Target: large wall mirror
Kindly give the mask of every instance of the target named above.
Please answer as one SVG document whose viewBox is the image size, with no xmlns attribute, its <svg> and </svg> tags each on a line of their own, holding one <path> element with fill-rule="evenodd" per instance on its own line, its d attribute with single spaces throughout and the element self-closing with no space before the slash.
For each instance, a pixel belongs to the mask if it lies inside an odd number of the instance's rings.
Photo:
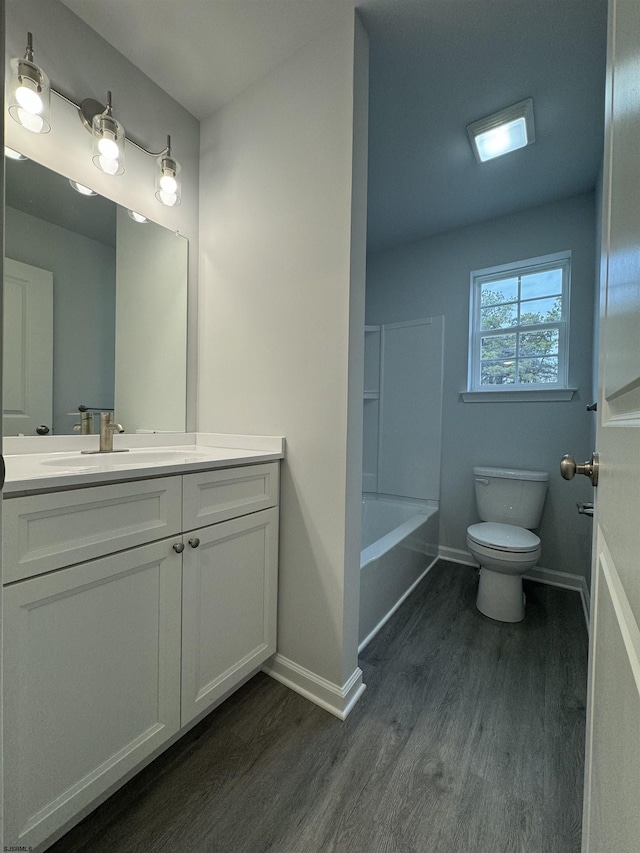
<svg viewBox="0 0 640 853">
<path fill-rule="evenodd" d="M 4 435 L 36 435 L 43 425 L 52 435 L 78 432 L 80 405 L 98 409 L 115 409 L 115 417 L 127 430 L 185 430 L 188 240 L 152 222 L 137 222 L 127 210 L 98 195 L 85 195 L 74 189 L 68 179 L 33 161 L 6 159 L 4 312 L 3 427 Z"/>
</svg>

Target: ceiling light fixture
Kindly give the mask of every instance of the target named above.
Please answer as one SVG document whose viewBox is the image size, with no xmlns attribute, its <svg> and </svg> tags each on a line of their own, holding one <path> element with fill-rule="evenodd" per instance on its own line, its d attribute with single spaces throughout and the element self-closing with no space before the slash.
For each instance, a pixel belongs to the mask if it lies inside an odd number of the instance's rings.
<svg viewBox="0 0 640 853">
<path fill-rule="evenodd" d="M 180 182 L 178 177 L 181 170 L 180 164 L 172 157 L 171 150 L 171 137 L 167 135 L 167 145 L 166 149 L 160 156 L 157 161 L 158 169 L 156 175 L 156 197 L 160 202 L 166 206 L 173 207 L 179 205 L 181 201 Z"/>
<path fill-rule="evenodd" d="M 535 130 L 532 98 L 528 98 L 487 117 L 468 125 L 467 130 L 474 154 L 477 162 L 481 163 L 531 144 L 535 141 Z"/>
<path fill-rule="evenodd" d="M 71 179 L 70 178 L 69 182 L 72 188 L 77 192 L 82 195 L 87 196 L 96 196 L 99 194 L 90 188 Z"/>
<path fill-rule="evenodd" d="M 28 130 L 35 133 L 48 133 L 51 127 L 50 120 L 50 87 L 49 78 L 33 61 L 34 56 L 32 35 L 29 31 L 27 35 L 27 45 L 24 57 L 11 59 L 10 65 L 13 75 L 10 93 L 9 112 L 12 118 Z"/>
</svg>

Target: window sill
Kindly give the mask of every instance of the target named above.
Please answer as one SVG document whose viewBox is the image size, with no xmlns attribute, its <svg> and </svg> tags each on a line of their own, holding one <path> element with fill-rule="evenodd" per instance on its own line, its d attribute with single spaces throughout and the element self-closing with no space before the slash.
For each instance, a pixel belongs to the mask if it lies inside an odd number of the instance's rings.
<svg viewBox="0 0 640 853">
<path fill-rule="evenodd" d="M 523 389 L 469 391 L 461 392 L 460 397 L 463 402 L 468 403 L 507 402 L 527 402 L 534 401 L 539 402 L 570 401 L 577 390 L 577 388 L 555 389 L 539 389 L 521 390 Z"/>
</svg>

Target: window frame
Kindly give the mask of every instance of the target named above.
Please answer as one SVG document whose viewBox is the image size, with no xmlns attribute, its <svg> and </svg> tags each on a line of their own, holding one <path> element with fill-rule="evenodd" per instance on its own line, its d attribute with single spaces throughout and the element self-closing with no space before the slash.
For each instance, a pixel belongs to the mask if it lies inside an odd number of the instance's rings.
<svg viewBox="0 0 640 853">
<path fill-rule="evenodd" d="M 560 252 L 472 271 L 470 275 L 470 295 L 467 392 L 474 395 L 491 394 L 494 398 L 503 394 L 525 394 L 568 390 L 570 293 L 571 279 L 571 250 Z M 549 323 L 511 326 L 493 330 L 487 336 L 487 330 L 481 331 L 481 297 L 482 285 L 529 274 L 551 269 L 562 269 L 562 308 L 560 320 Z M 481 337 L 539 331 L 550 328 L 558 328 L 558 381 L 554 383 L 520 383 L 481 385 Z M 518 309 L 529 300 L 521 300 L 519 282 L 517 302 Z"/>
</svg>

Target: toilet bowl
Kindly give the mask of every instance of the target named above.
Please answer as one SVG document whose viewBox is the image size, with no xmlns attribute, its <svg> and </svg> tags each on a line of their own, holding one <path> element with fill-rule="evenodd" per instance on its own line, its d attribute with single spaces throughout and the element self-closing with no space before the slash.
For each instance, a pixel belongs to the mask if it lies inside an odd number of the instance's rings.
<svg viewBox="0 0 640 853">
<path fill-rule="evenodd" d="M 540 538 L 529 529 L 539 524 L 549 476 L 544 472 L 478 467 L 473 469 L 478 509 L 482 522 L 467 528 L 467 547 L 480 566 L 480 579 L 476 604 L 481 613 L 493 619 L 506 622 L 519 622 L 525 617 L 525 600 L 522 588 L 522 575 L 538 563 L 541 553 Z"/>
<path fill-rule="evenodd" d="M 525 601 L 522 589 L 522 576 L 538 562 L 541 552 L 540 539 L 530 531 L 513 525 L 486 522 L 469 526 L 467 533 L 467 547 L 481 567 L 480 578 L 476 606 L 483 614 L 498 621 L 511 622 L 521 621 L 525 615 Z"/>
</svg>

